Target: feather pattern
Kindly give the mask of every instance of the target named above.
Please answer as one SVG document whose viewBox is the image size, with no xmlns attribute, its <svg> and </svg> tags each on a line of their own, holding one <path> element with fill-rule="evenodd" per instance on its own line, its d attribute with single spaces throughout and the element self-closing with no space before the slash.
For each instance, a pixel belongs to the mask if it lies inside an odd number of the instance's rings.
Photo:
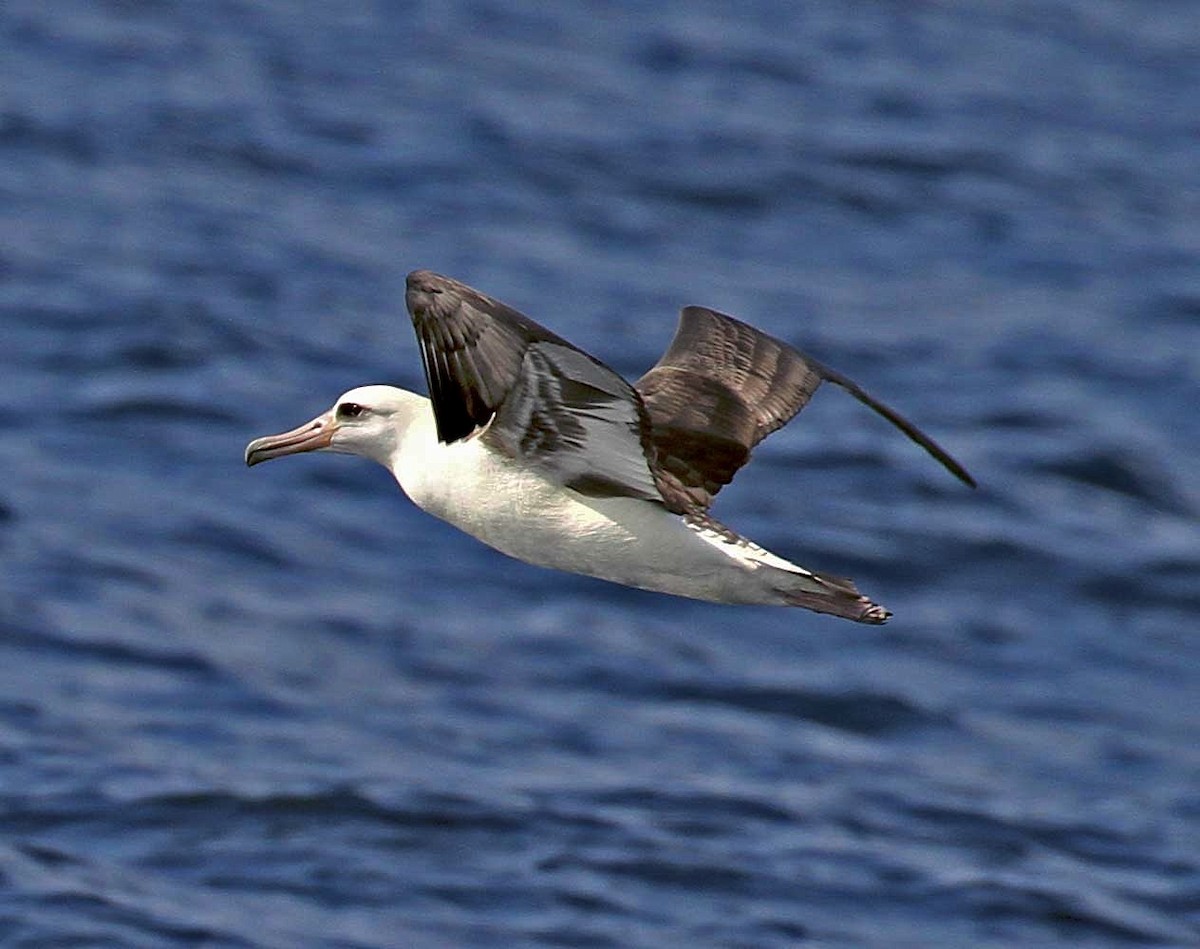
<svg viewBox="0 0 1200 949">
<path fill-rule="evenodd" d="M 662 502 L 647 460 L 642 436 L 645 426 L 644 409 L 634 390 L 621 377 L 573 347 L 550 342 L 534 342 L 527 348 L 521 371 L 482 438 L 509 457 L 518 458 L 562 484 L 588 496 L 624 496 Z"/>
<path fill-rule="evenodd" d="M 626 496 L 659 503 L 663 502 L 650 468 L 647 434 L 649 425 L 642 400 L 627 381 L 594 358 L 513 309 L 458 282 L 425 270 L 409 275 L 407 301 L 421 348 L 439 439 L 448 444 L 478 434 L 491 448 L 525 463 L 560 484 L 590 496 Z"/>
<path fill-rule="evenodd" d="M 659 362 L 634 385 L 646 404 L 660 487 L 669 506 L 680 512 L 708 510 L 715 495 L 750 458 L 751 450 L 765 437 L 780 428 L 805 407 L 823 380 L 835 383 L 890 421 L 962 480 L 973 486 L 973 479 L 941 447 L 900 414 L 869 395 L 853 381 L 794 348 L 730 316 L 704 307 L 684 307 L 675 336 Z"/>
</svg>

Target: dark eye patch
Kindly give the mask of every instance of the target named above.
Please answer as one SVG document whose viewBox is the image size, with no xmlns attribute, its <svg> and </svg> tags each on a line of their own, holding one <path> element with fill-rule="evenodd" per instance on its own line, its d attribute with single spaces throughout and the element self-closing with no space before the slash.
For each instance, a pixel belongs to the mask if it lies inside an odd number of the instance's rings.
<svg viewBox="0 0 1200 949">
<path fill-rule="evenodd" d="M 349 402 L 339 404 L 336 415 L 340 418 L 354 418 L 358 417 L 367 411 L 365 407 L 357 403 Z"/>
</svg>

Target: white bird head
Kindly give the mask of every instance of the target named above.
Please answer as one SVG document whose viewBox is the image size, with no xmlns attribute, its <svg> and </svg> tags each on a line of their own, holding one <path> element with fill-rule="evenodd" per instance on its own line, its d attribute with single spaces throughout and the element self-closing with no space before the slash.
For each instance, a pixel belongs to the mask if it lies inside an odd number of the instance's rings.
<svg viewBox="0 0 1200 949">
<path fill-rule="evenodd" d="M 329 451 L 362 456 L 388 466 L 408 427 L 427 400 L 411 392 L 386 385 L 367 385 L 343 393 L 330 409 L 313 419 L 289 431 L 256 439 L 249 443 L 245 452 L 245 463 L 250 466 L 282 456 L 312 451 Z"/>
</svg>

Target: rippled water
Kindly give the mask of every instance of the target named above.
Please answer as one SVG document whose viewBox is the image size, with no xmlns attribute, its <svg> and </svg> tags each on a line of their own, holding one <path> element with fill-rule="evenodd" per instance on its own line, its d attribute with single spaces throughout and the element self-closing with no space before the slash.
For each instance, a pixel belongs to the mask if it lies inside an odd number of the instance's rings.
<svg viewBox="0 0 1200 949">
<path fill-rule="evenodd" d="M 1200 360 L 1200 7 L 1182 2 L 608 4 L 138 3 L 11 0 L 0 8 L 0 552 L 0 939 L 5 945 L 158 947 L 1191 945 L 1200 942 L 1200 484 L 1197 461 Z M 723 519 L 800 563 L 853 577 L 897 615 L 877 630 L 794 611 L 708 606 L 631 591 L 509 562 L 413 509 L 381 470 L 348 458 L 308 457 L 245 470 L 244 442 L 309 418 L 357 383 L 423 384 L 401 297 L 405 272 L 420 266 L 451 274 L 509 301 L 634 377 L 658 357 L 685 302 L 721 307 L 807 348 L 909 414 L 960 456 L 984 486 L 969 493 L 852 400 L 830 391 L 766 444 L 717 505 Z"/>
</svg>

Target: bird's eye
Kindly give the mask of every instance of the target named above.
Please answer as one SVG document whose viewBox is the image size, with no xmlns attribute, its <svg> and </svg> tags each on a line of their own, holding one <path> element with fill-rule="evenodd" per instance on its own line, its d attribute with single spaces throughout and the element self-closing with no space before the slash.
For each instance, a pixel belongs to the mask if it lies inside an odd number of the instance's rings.
<svg viewBox="0 0 1200 949">
<path fill-rule="evenodd" d="M 355 418 L 360 416 L 366 411 L 365 407 L 360 404 L 349 402 L 339 404 L 337 411 L 338 418 Z"/>
</svg>

